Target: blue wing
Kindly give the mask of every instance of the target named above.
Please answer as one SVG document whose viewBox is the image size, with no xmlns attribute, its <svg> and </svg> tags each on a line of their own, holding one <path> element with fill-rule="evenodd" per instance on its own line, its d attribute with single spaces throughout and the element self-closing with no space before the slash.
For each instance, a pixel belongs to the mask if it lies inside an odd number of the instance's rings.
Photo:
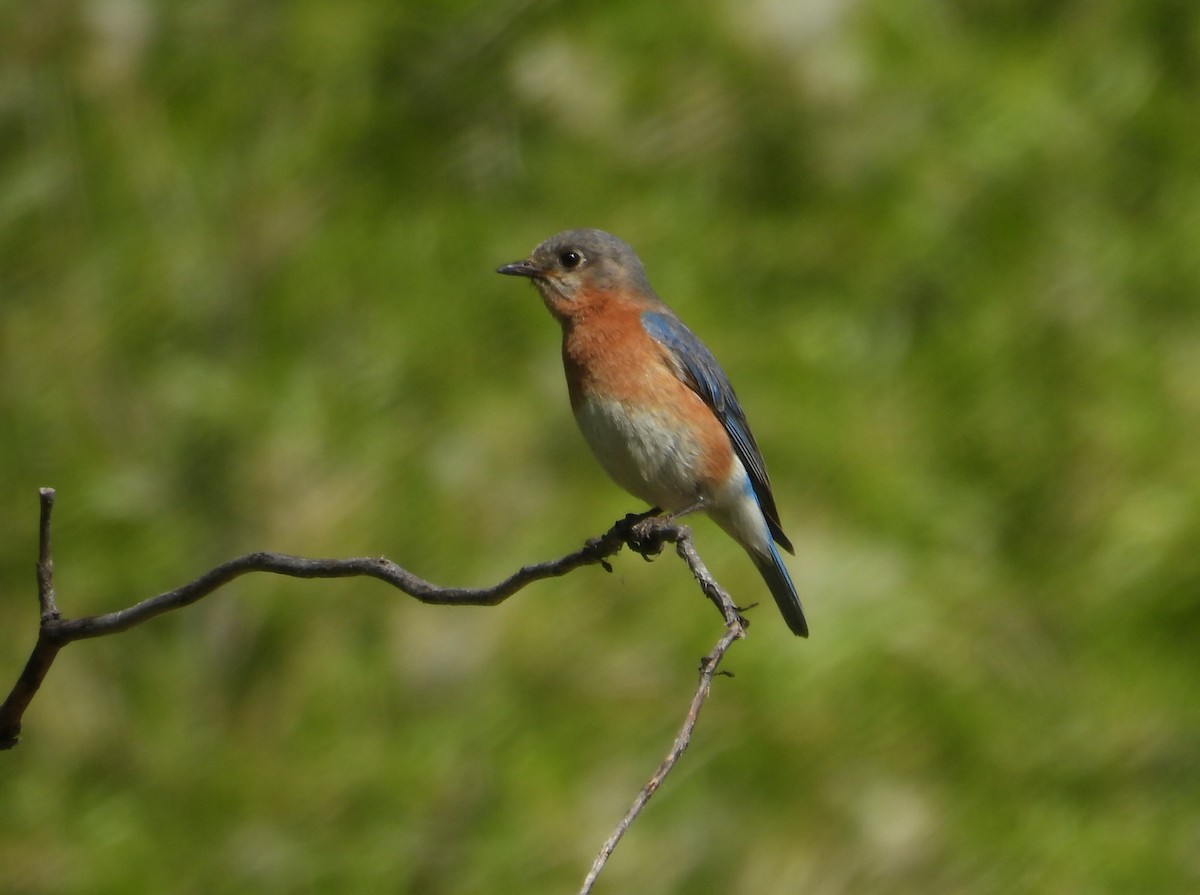
<svg viewBox="0 0 1200 895">
<path fill-rule="evenodd" d="M 679 378 L 695 391 L 714 412 L 729 436 L 736 454 L 747 471 L 756 497 L 774 540 L 790 552 L 794 552 L 790 542 L 782 530 L 763 459 L 729 380 L 712 354 L 693 332 L 674 315 L 660 311 L 644 311 L 640 318 L 648 334 L 668 350 Z"/>
</svg>

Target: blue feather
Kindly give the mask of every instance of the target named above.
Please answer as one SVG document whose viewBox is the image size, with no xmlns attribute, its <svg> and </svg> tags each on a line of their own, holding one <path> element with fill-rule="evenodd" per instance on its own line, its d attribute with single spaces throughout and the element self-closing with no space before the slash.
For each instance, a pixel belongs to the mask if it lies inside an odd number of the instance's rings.
<svg viewBox="0 0 1200 895">
<path fill-rule="evenodd" d="M 781 613 L 792 632 L 801 637 L 808 637 L 809 630 L 797 592 L 788 572 L 778 552 L 773 545 L 769 545 L 770 557 L 764 557 L 752 551 L 750 555 L 757 568 L 767 585 Z"/>
<path fill-rule="evenodd" d="M 674 362 L 676 375 L 695 392 L 713 411 L 729 436 L 735 452 L 748 473 L 755 496 L 774 540 L 790 553 L 795 551 L 782 529 L 764 462 L 745 416 L 727 376 L 711 352 L 690 329 L 666 309 L 642 312 L 641 321 L 647 333 L 668 350 Z"/>
</svg>

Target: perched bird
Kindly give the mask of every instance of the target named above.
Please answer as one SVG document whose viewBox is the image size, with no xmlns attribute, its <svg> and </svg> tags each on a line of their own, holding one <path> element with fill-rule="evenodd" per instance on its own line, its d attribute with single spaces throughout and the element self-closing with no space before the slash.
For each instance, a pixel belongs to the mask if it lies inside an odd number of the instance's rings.
<svg viewBox="0 0 1200 895">
<path fill-rule="evenodd" d="M 582 433 L 606 473 L 629 493 L 673 517 L 702 509 L 746 550 L 767 584 L 792 633 L 806 638 L 808 629 L 799 598 L 776 545 L 795 552 L 782 529 L 763 460 L 729 380 L 709 350 L 656 295 L 633 248 L 611 234 L 595 229 L 576 229 L 557 234 L 538 245 L 528 259 L 501 266 L 498 273 L 530 278 L 563 331 L 562 353 L 571 406 Z"/>
</svg>

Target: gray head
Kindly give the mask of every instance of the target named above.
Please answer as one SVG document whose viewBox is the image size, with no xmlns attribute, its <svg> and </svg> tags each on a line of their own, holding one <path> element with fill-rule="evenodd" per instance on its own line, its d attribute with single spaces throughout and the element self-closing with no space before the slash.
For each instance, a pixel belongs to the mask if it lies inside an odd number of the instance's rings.
<svg viewBox="0 0 1200 895">
<path fill-rule="evenodd" d="M 497 270 L 502 274 L 527 277 L 535 284 L 551 311 L 560 316 L 570 317 L 573 305 L 604 294 L 623 293 L 640 299 L 657 300 L 638 257 L 628 244 L 609 233 L 595 229 L 573 229 L 556 234 L 538 245 L 528 259 L 505 265 Z"/>
</svg>

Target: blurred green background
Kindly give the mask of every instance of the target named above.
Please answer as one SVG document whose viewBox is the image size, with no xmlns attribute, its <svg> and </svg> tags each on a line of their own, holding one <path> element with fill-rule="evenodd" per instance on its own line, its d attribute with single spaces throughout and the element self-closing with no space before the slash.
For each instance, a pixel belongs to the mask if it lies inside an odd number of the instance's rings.
<svg viewBox="0 0 1200 895">
<path fill-rule="evenodd" d="M 745 556 L 706 520 L 695 523 L 701 552 L 739 601 L 765 600 L 705 711 L 692 750 L 617 851 L 597 891 L 655 893 L 1197 892 L 1200 874 L 1200 6 L 1183 0 L 973 0 L 722 0 L 685 7 L 637 2 L 260 3 L 48 0 L 0 4 L 0 686 L 14 680 L 34 640 L 37 486 L 57 487 L 56 554 L 60 604 L 69 616 L 108 611 L 185 582 L 223 559 L 260 548 L 317 556 L 385 555 L 440 584 L 488 585 L 524 563 L 563 554 L 638 506 L 602 476 L 573 426 L 560 377 L 556 327 L 530 288 L 492 273 L 560 228 L 603 226 L 637 247 L 658 290 L 711 346 L 736 383 L 771 470 L 814 636 L 790 637 Z M 620 556 L 612 576 L 596 568 L 533 587 L 496 609 L 425 607 L 372 581 L 306 582 L 252 575 L 196 606 L 119 636 L 70 646 L 27 716 L 22 745 L 0 756 L 0 889 L 13 893 L 569 892 L 668 746 L 720 621 L 677 562 Z"/>
</svg>

